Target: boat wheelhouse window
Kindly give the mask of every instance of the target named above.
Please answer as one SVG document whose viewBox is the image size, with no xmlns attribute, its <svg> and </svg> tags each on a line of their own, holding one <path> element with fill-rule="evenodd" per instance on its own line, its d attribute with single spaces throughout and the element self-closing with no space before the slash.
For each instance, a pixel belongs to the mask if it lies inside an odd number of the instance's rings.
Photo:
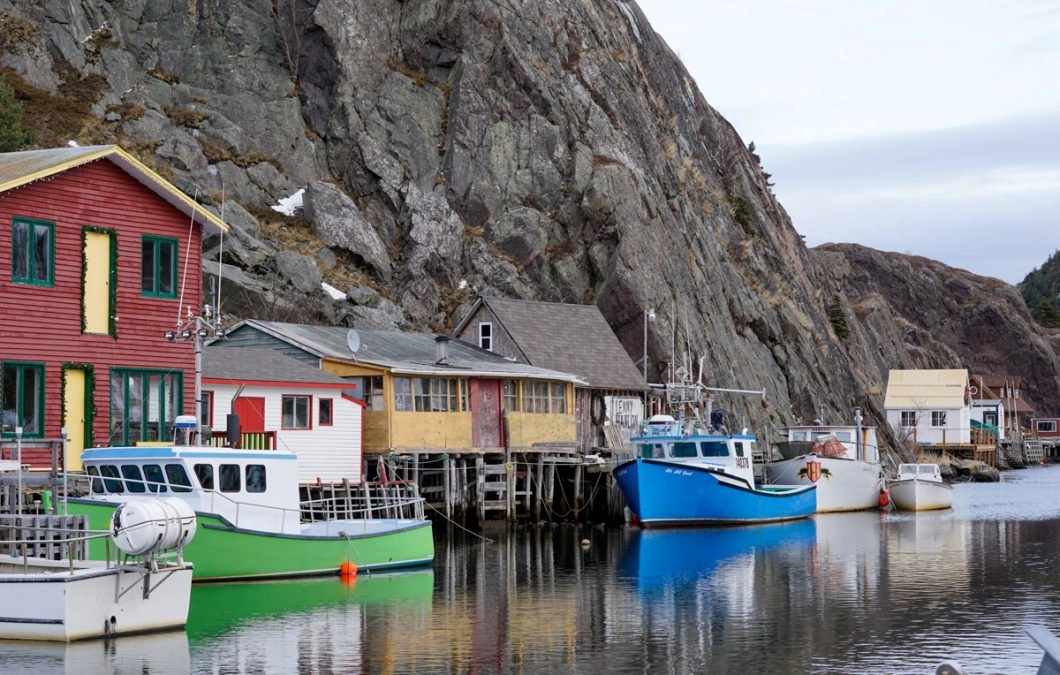
<svg viewBox="0 0 1060 675">
<path fill-rule="evenodd" d="M 836 438 L 840 441 L 844 443 L 853 443 L 853 433 L 848 431 L 836 431 L 834 434 Z"/>
<path fill-rule="evenodd" d="M 195 474 L 201 487 L 206 490 L 214 490 L 214 470 L 212 465 L 208 464 L 195 464 L 193 468 Z"/>
<path fill-rule="evenodd" d="M 222 464 L 219 468 L 219 484 L 221 492 L 240 492 L 240 469 L 239 465 L 233 464 Z"/>
<path fill-rule="evenodd" d="M 694 442 L 677 442 L 672 445 L 672 456 L 681 458 L 696 457 L 697 455 L 697 444 Z"/>
<path fill-rule="evenodd" d="M 653 444 L 648 443 L 640 445 L 640 458 L 664 458 L 665 456 L 664 450 L 662 444 Z"/>
<path fill-rule="evenodd" d="M 729 453 L 726 442 L 722 441 L 705 441 L 700 444 L 702 453 L 706 457 L 726 457 Z"/>
<path fill-rule="evenodd" d="M 806 431 L 793 431 L 790 435 L 790 441 L 806 441 L 808 440 Z"/>
<path fill-rule="evenodd" d="M 112 465 L 100 465 L 100 473 L 104 480 L 105 491 L 111 493 L 120 493 L 124 492 L 123 484 L 119 477 L 118 467 Z"/>
<path fill-rule="evenodd" d="M 99 478 L 99 472 L 96 466 L 86 466 L 86 472 L 90 478 L 91 491 L 98 494 L 103 493 L 103 486 L 102 482 Z"/>
<path fill-rule="evenodd" d="M 174 492 L 191 492 L 191 482 L 182 464 L 167 464 L 165 468 L 166 476 L 171 487 Z"/>
<path fill-rule="evenodd" d="M 246 491 L 249 493 L 262 493 L 266 491 L 266 475 L 265 466 L 260 464 L 250 464 L 246 466 Z"/>
<path fill-rule="evenodd" d="M 122 475 L 125 479 L 129 491 L 133 493 L 141 493 L 146 491 L 146 489 L 140 469 L 138 465 L 121 465 L 121 471 Z"/>
<path fill-rule="evenodd" d="M 745 457 L 745 444 L 742 442 L 734 442 L 735 454 L 739 457 Z"/>
<path fill-rule="evenodd" d="M 144 464 L 143 469 L 148 489 L 154 493 L 167 491 L 164 475 L 161 467 L 156 464 Z"/>
</svg>

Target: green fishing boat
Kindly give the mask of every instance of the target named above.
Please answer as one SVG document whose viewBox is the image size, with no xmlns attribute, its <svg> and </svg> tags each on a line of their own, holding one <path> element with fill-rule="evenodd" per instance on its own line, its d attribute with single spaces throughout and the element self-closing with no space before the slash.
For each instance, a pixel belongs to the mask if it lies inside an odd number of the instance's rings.
<svg viewBox="0 0 1060 675">
<path fill-rule="evenodd" d="M 352 498 L 307 506 L 300 502 L 295 453 L 200 446 L 165 445 L 86 449 L 81 457 L 91 488 L 85 496 L 65 500 L 68 513 L 88 516 L 90 528 L 106 529 L 118 504 L 129 500 L 167 498 L 185 500 L 197 514 L 197 531 L 194 539 L 184 549 L 184 558 L 194 563 L 196 580 L 260 579 L 333 574 L 345 571 L 371 572 L 428 565 L 433 561 L 434 549 L 431 523 L 422 516 L 422 500 L 411 505 L 418 511 L 413 517 L 382 518 L 354 517 L 372 507 Z M 102 542 L 89 550 L 89 557 L 101 560 L 107 555 Z M 397 505 L 390 503 L 387 508 L 396 511 Z"/>
</svg>

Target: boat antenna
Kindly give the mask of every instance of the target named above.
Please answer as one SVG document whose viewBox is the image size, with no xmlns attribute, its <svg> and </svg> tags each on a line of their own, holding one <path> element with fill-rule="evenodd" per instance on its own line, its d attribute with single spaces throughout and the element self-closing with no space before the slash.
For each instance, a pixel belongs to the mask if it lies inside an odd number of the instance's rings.
<svg viewBox="0 0 1060 675">
<path fill-rule="evenodd" d="M 221 316 L 220 299 L 223 270 L 222 262 L 225 230 L 222 228 L 220 235 L 220 241 L 218 253 L 218 274 L 214 308 L 218 326 L 220 326 Z M 225 223 L 225 187 L 222 180 L 221 187 L 221 202 L 220 213 L 221 221 Z"/>
<path fill-rule="evenodd" d="M 195 218 L 195 211 L 191 208 L 189 220 L 189 226 L 185 256 L 185 263 L 182 275 L 179 297 L 176 325 L 181 325 L 181 316 L 183 309 L 184 294 L 190 258 L 191 244 L 193 238 Z M 198 188 L 196 188 L 192 199 L 197 203 L 198 197 Z"/>
</svg>

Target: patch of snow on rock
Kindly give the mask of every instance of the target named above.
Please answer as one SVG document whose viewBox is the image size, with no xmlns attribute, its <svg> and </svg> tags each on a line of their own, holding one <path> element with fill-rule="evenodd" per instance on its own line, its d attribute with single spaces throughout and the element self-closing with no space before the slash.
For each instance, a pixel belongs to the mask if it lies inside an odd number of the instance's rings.
<svg viewBox="0 0 1060 675">
<path fill-rule="evenodd" d="M 334 287 L 330 285 L 325 282 L 321 282 L 321 285 L 324 291 L 328 293 L 333 299 L 337 300 L 341 300 L 346 298 L 346 294 L 340 291 Z"/>
<path fill-rule="evenodd" d="M 271 207 L 272 209 L 289 216 L 294 215 L 295 211 L 303 207 L 303 197 L 305 190 L 303 188 L 286 198 L 280 200 L 278 204 Z"/>
</svg>

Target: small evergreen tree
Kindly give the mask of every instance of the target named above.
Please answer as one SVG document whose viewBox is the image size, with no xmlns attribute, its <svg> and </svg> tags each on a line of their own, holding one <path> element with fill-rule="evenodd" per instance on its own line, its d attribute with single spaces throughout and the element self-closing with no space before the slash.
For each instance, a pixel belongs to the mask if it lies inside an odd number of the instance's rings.
<svg viewBox="0 0 1060 675">
<path fill-rule="evenodd" d="M 845 339 L 849 337 L 851 332 L 840 298 L 837 294 L 833 299 L 828 309 L 829 313 L 829 317 L 836 334 L 840 339 Z"/>
<path fill-rule="evenodd" d="M 1044 327 L 1052 327 L 1050 328 L 1060 327 L 1060 313 L 1047 299 L 1043 298 L 1038 303 L 1032 311 L 1032 315 L 1035 321 L 1040 325 Z"/>
<path fill-rule="evenodd" d="M 16 151 L 33 142 L 34 138 L 32 134 L 24 130 L 22 126 L 22 116 L 23 112 L 22 105 L 15 99 L 13 87 L 6 82 L 0 79 L 0 152 L 11 152 Z"/>
</svg>

